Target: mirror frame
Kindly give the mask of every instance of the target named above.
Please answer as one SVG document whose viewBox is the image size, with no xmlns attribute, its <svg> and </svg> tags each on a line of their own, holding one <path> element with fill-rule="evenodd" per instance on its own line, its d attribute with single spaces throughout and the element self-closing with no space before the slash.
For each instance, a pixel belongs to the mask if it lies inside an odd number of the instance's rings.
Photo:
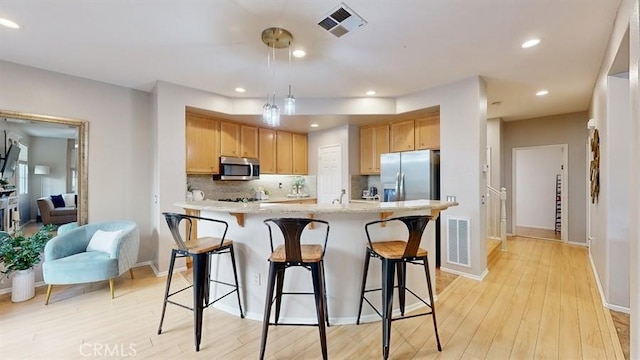
<svg viewBox="0 0 640 360">
<path fill-rule="evenodd" d="M 78 129 L 78 152 L 77 156 L 78 178 L 78 217 L 77 219 L 78 225 L 84 225 L 88 223 L 88 121 L 59 117 L 35 114 L 11 111 L 4 110 L 0 110 L 0 118 L 10 118 L 26 120 L 45 123 L 58 124 L 73 126 Z"/>
</svg>

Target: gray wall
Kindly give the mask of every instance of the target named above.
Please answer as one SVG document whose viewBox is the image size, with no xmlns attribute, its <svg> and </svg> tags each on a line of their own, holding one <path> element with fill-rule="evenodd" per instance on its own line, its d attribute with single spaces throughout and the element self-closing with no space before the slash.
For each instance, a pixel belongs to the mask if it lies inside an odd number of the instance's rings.
<svg viewBox="0 0 640 360">
<path fill-rule="evenodd" d="M 586 125 L 588 117 L 586 112 L 574 113 L 503 123 L 503 161 L 502 165 L 504 177 L 503 185 L 507 188 L 508 197 L 512 192 L 512 156 L 513 148 L 557 144 L 568 144 L 568 178 L 569 182 L 568 201 L 569 208 L 568 215 L 568 223 L 569 237 L 568 241 L 577 243 L 586 244 L 586 185 L 586 146 L 588 134 Z M 512 229 L 512 211 L 511 202 L 507 200 L 507 229 Z"/>
</svg>

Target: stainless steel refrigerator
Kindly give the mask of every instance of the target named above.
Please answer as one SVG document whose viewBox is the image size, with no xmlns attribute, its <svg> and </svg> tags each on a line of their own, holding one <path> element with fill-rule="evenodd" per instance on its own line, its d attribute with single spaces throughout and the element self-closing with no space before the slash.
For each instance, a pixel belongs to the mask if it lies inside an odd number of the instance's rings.
<svg viewBox="0 0 640 360">
<path fill-rule="evenodd" d="M 382 202 L 426 199 L 436 200 L 440 198 L 440 185 L 439 176 L 440 156 L 439 151 L 429 150 L 381 154 L 381 162 L 380 179 L 382 187 Z"/>
</svg>

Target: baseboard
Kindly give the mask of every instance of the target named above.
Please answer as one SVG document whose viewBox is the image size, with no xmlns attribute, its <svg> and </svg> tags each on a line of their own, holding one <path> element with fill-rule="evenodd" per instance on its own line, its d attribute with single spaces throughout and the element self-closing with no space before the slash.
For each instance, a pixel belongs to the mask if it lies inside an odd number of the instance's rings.
<svg viewBox="0 0 640 360">
<path fill-rule="evenodd" d="M 575 242 L 571 241 L 567 241 L 566 244 L 574 245 L 577 246 L 588 247 L 588 244 L 586 243 Z"/>
<path fill-rule="evenodd" d="M 479 281 L 483 281 L 483 280 L 489 272 L 486 268 L 481 275 L 474 275 L 463 272 L 457 270 L 451 269 L 444 267 L 441 266 L 440 269 L 441 271 L 457 275 L 474 280 Z"/>
<path fill-rule="evenodd" d="M 146 261 L 144 262 L 137 263 L 132 267 L 138 267 L 147 266 L 151 267 L 152 271 L 153 271 L 155 276 L 158 277 L 168 276 L 168 270 L 166 271 L 159 271 L 151 261 Z M 189 268 L 185 267 L 181 267 L 179 268 L 174 268 L 174 273 L 179 272 L 185 271 Z"/>
<path fill-rule="evenodd" d="M 593 275 L 595 279 L 602 304 L 606 308 L 623 313 L 630 314 L 630 308 L 612 304 L 608 303 L 599 278 L 594 262 L 590 252 L 589 253 L 589 258 Z"/>
</svg>

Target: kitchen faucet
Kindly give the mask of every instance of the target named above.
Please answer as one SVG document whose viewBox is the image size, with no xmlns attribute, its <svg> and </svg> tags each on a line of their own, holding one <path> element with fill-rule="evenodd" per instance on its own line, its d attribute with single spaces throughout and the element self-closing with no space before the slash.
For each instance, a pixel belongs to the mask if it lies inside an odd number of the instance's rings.
<svg viewBox="0 0 640 360">
<path fill-rule="evenodd" d="M 345 189 L 341 189 L 341 193 L 339 197 L 339 198 L 334 199 L 332 202 L 332 204 L 336 204 L 336 202 L 340 204 L 344 203 L 343 202 L 343 196 L 345 195 L 346 191 Z"/>
</svg>

